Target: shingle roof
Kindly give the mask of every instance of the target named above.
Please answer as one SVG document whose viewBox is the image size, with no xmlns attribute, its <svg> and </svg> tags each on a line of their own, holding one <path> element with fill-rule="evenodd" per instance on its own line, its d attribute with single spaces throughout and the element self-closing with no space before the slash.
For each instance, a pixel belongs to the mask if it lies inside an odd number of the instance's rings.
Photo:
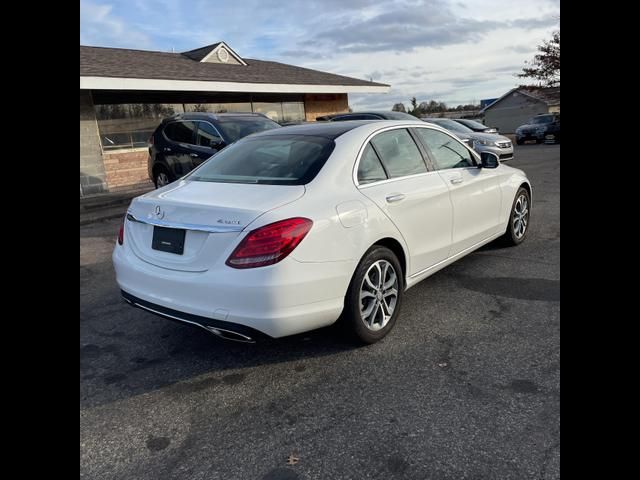
<svg viewBox="0 0 640 480">
<path fill-rule="evenodd" d="M 201 62 L 195 59 L 200 55 L 205 56 L 215 45 L 209 46 L 183 53 L 174 53 L 85 46 L 80 45 L 80 77 L 118 77 L 144 79 L 216 81 L 223 82 L 309 85 L 369 86 L 388 87 L 388 85 L 275 62 L 243 58 L 248 65 L 238 65 Z"/>
<path fill-rule="evenodd" d="M 536 99 L 545 103 L 549 106 L 560 105 L 560 87 L 516 87 L 506 93 L 493 102 L 481 109 L 479 113 L 483 113 L 488 110 L 493 108 L 503 100 L 514 92 L 518 92 Z"/>
<path fill-rule="evenodd" d="M 550 105 L 558 105 L 560 102 L 560 87 L 549 87 L 545 88 L 527 87 L 522 87 L 517 90 L 522 93 L 533 97 Z"/>
</svg>

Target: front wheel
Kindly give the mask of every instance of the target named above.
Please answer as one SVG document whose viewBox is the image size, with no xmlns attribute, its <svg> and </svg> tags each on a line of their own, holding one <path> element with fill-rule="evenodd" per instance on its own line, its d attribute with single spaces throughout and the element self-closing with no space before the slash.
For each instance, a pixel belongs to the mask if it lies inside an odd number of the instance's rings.
<svg viewBox="0 0 640 480">
<path fill-rule="evenodd" d="M 404 289 L 404 280 L 401 266 L 395 254 L 386 247 L 374 246 L 365 255 L 358 266 L 351 281 L 345 300 L 345 307 L 342 320 L 351 333 L 355 335 L 359 341 L 370 344 L 378 341 L 387 335 L 394 326 L 400 310 Z"/>
<path fill-rule="evenodd" d="M 506 232 L 502 238 L 505 243 L 512 246 L 519 245 L 524 240 L 529 228 L 530 208 L 530 195 L 526 188 L 520 187 L 516 194 L 512 207 Z"/>
</svg>

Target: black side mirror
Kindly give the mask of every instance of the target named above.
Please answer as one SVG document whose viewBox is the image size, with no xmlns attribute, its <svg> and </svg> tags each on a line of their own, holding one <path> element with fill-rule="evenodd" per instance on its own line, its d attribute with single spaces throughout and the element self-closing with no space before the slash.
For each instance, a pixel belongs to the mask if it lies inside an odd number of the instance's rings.
<svg viewBox="0 0 640 480">
<path fill-rule="evenodd" d="M 489 168 L 491 169 L 499 167 L 499 159 L 497 155 L 493 153 L 485 151 L 480 153 L 481 161 L 480 168 Z"/>
<path fill-rule="evenodd" d="M 222 149 L 220 148 L 224 147 L 224 142 L 221 137 L 211 138 L 209 147 L 213 149 Z"/>
</svg>

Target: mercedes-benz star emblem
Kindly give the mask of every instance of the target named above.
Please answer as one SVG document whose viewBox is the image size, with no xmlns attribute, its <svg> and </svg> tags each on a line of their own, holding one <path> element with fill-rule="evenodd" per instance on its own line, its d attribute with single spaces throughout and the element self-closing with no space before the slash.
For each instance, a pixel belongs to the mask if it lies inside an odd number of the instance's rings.
<svg viewBox="0 0 640 480">
<path fill-rule="evenodd" d="M 155 206 L 154 212 L 156 216 L 156 217 L 160 219 L 164 217 L 164 212 L 158 204 L 157 206 Z"/>
</svg>

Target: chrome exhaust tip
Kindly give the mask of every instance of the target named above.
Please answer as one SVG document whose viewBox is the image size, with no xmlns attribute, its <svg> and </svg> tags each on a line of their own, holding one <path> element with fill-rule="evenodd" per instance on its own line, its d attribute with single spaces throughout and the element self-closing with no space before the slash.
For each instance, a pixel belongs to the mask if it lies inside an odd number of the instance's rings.
<svg viewBox="0 0 640 480">
<path fill-rule="evenodd" d="M 245 343 L 257 343 L 252 338 L 243 334 L 233 331 L 210 326 L 203 326 L 206 330 L 223 339 L 233 341 Z"/>
</svg>

